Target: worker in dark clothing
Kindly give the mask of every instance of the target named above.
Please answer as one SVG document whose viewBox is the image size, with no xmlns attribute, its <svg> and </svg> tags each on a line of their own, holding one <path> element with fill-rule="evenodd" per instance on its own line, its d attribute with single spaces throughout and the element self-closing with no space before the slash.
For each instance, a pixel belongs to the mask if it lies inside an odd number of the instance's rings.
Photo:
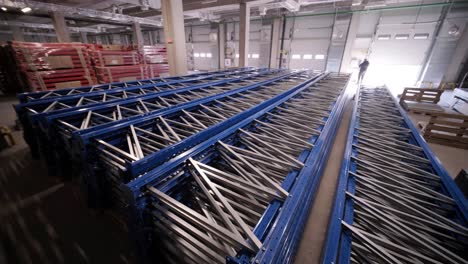
<svg viewBox="0 0 468 264">
<path fill-rule="evenodd" d="M 364 77 L 365 74 L 369 65 L 369 61 L 366 59 L 364 59 L 364 60 L 359 66 L 360 71 L 359 69 L 358 82 L 360 83 Z"/>
</svg>

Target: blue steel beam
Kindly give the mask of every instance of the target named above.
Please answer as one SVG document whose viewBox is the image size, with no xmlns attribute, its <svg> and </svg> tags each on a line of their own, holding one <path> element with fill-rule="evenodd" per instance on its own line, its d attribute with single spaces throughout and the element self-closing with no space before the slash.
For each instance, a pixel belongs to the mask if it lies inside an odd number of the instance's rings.
<svg viewBox="0 0 468 264">
<path fill-rule="evenodd" d="M 55 171 L 62 175 L 72 175 L 73 167 L 70 163 L 74 158 L 73 148 L 75 139 L 81 134 L 85 134 L 122 123 L 138 119 L 145 115 L 150 116 L 163 113 L 178 105 L 196 104 L 196 100 L 220 94 L 229 91 L 234 91 L 244 86 L 270 78 L 282 72 L 275 70 L 266 70 L 247 74 L 244 74 L 240 77 L 230 78 L 208 83 L 170 91 L 152 94 L 145 96 L 81 109 L 78 111 L 69 111 L 57 114 L 53 113 L 49 114 L 45 113 L 39 123 L 40 130 L 36 130 L 36 134 L 40 134 L 38 143 L 45 159 L 47 160 L 51 174 L 55 174 Z"/>
<path fill-rule="evenodd" d="M 257 107 L 254 112 L 239 115 L 237 120 L 233 119 L 230 127 L 215 135 L 211 135 L 202 143 L 173 158 L 168 162 L 121 187 L 127 199 L 125 208 L 130 210 L 130 225 L 144 225 L 134 230 L 147 230 L 146 234 L 159 241 L 164 248 L 158 251 L 176 261 L 199 261 L 223 262 L 227 256 L 230 262 L 246 262 L 262 260 L 289 262 L 297 244 L 309 206 L 319 181 L 329 145 L 332 140 L 341 116 L 344 100 L 343 90 L 348 76 L 321 81 L 314 86 L 312 82 L 299 86 L 292 92 L 278 96 Z M 142 248 L 149 237 L 136 237 Z"/>
<path fill-rule="evenodd" d="M 180 91 L 190 90 L 191 86 L 211 82 L 215 82 L 219 79 L 236 74 L 243 74 L 256 71 L 252 69 L 248 69 L 244 71 L 232 71 L 208 76 L 191 78 L 189 79 L 174 80 L 170 82 L 139 86 L 135 86 L 126 88 L 109 90 L 97 91 L 86 93 L 82 93 L 54 98 L 47 98 L 17 105 L 15 107 L 18 117 L 22 124 L 24 129 L 24 136 L 26 141 L 30 147 L 32 152 L 35 157 L 39 157 L 39 151 L 37 146 L 36 137 L 34 130 L 35 123 L 37 119 L 54 113 L 62 113 L 74 111 L 84 108 L 112 102 L 119 102 L 127 100 L 129 98 L 138 98 L 143 97 L 147 94 L 162 93 L 162 95 L 171 93 L 175 90 Z"/>
<path fill-rule="evenodd" d="M 253 112 L 259 104 L 279 94 L 292 92 L 295 88 L 291 89 L 295 84 L 304 81 L 300 72 L 282 75 L 253 84 L 231 91 L 174 107 L 166 111 L 145 116 L 134 121 L 130 120 L 114 126 L 85 134 L 80 135 L 83 163 L 88 165 L 87 174 L 87 181 L 90 188 L 89 194 L 91 198 L 96 193 L 109 193 L 98 190 L 105 188 L 114 188 L 112 183 L 128 182 L 145 172 L 161 164 L 173 156 L 232 125 L 232 119 L 236 119 L 240 114 L 245 115 Z M 104 179 L 100 174 L 99 169 L 109 173 L 108 181 L 103 188 L 99 188 L 95 180 L 99 178 Z M 99 168 L 97 173 L 93 168 Z M 103 200 L 96 197 L 91 199 Z"/>
<path fill-rule="evenodd" d="M 334 206 L 329 223 L 327 238 L 323 253 L 322 263 L 468 263 L 468 204 L 467 200 L 430 149 L 416 128 L 396 100 L 386 88 L 361 88 L 357 95 L 336 194 Z"/>
<path fill-rule="evenodd" d="M 254 69 L 249 69 L 245 70 L 223 72 L 205 76 L 172 80 L 167 82 L 161 82 L 154 84 L 149 84 L 138 86 L 133 86 L 107 90 L 101 90 L 83 93 L 76 93 L 71 95 L 41 99 L 15 105 L 15 109 L 19 116 L 20 114 L 27 113 L 36 114 L 65 109 L 80 107 L 84 107 L 100 103 L 104 103 L 116 100 L 122 100 L 147 94 L 171 90 L 178 88 L 186 88 L 187 86 L 201 83 L 227 77 L 232 75 L 255 71 Z"/>
<path fill-rule="evenodd" d="M 123 82 L 118 82 L 102 84 L 73 88 L 60 89 L 51 91 L 46 91 L 30 92 L 22 93 L 18 94 L 19 103 L 23 103 L 37 100 L 54 98 L 59 97 L 91 92 L 107 90 L 130 87 L 135 86 L 141 86 L 151 84 L 163 83 L 186 79 L 189 78 L 191 79 L 215 74 L 224 73 L 232 71 L 241 71 L 250 69 L 254 69 L 251 67 L 247 67 L 243 68 L 236 68 L 220 71 L 215 71 L 199 73 L 182 76 L 178 76 L 163 78 L 156 78 Z"/>
<path fill-rule="evenodd" d="M 38 114 L 35 116 L 41 124 L 41 128 L 45 130 L 49 129 L 50 125 L 55 124 L 61 126 L 66 133 L 82 134 L 116 124 L 117 121 L 126 120 L 151 113 L 156 110 L 161 110 L 166 109 L 175 105 L 210 96 L 219 93 L 238 88 L 247 83 L 250 79 L 258 77 L 264 77 L 281 72 L 277 70 L 259 70 L 261 71 L 250 72 L 250 71 L 239 76 L 228 76 L 228 78 L 217 81 L 194 85 L 186 88 L 177 89 L 169 91 L 145 95 L 123 100 L 115 101 L 105 104 L 101 104 L 83 108 L 78 111 L 54 112 Z M 114 118 L 113 114 L 117 112 L 117 106 L 123 108 L 119 111 L 123 116 Z M 91 116 L 96 115 L 96 123 L 88 123 L 93 120 L 86 120 L 86 116 Z M 102 119 L 98 119 L 100 115 Z M 82 123 L 86 123 L 84 127 Z"/>
</svg>

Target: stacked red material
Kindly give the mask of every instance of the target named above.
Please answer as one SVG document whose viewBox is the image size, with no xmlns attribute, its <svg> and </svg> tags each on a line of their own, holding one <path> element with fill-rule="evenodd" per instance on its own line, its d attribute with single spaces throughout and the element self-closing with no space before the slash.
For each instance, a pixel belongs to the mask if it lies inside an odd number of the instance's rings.
<svg viewBox="0 0 468 264">
<path fill-rule="evenodd" d="M 167 51 L 165 45 L 160 45 L 146 46 L 142 46 L 140 49 L 141 56 L 143 61 L 147 66 L 148 78 L 154 78 L 159 77 L 162 75 L 166 75 L 169 71 L 167 55 Z"/>
<path fill-rule="evenodd" d="M 104 50 L 98 50 L 96 51 L 90 51 L 90 54 L 93 60 L 95 66 L 103 67 L 108 66 L 136 65 L 140 64 L 140 56 L 138 51 L 126 51 Z"/>
<path fill-rule="evenodd" d="M 128 66 L 124 66 L 104 67 L 95 67 L 97 76 L 100 83 L 107 83 L 116 82 L 131 81 L 136 80 L 147 79 L 148 77 L 147 71 L 145 65 L 132 65 Z"/>
<path fill-rule="evenodd" d="M 67 69 L 82 68 L 91 68 L 91 61 L 87 51 L 87 47 L 85 44 L 77 43 L 40 43 L 18 42 L 15 41 L 11 43 L 16 57 L 21 69 L 30 71 L 45 70 Z"/>
<path fill-rule="evenodd" d="M 162 77 L 169 72 L 169 68 L 168 64 L 148 64 L 147 66 L 146 64 L 147 70 L 148 78 L 153 78 Z"/>
<path fill-rule="evenodd" d="M 77 87 L 93 85 L 97 83 L 95 76 L 94 71 L 86 68 L 79 69 L 45 71 L 32 71 L 26 72 L 27 79 L 31 87 L 35 90 L 52 90 L 56 89 Z"/>
<path fill-rule="evenodd" d="M 167 62 L 167 52 L 164 45 L 146 46 L 139 47 L 137 46 L 111 45 L 94 45 L 90 53 L 94 63 L 96 70 L 97 77 L 100 83 L 117 82 L 152 78 L 156 78 L 165 73 L 168 73 L 169 70 Z"/>
<path fill-rule="evenodd" d="M 91 63 L 91 59 L 88 52 L 88 45 L 79 43 L 40 43 L 22 42 L 12 41 L 11 45 L 14 51 L 16 59 L 19 69 L 26 77 L 30 90 L 34 91 L 41 90 L 46 90 L 87 85 L 92 85 L 96 83 L 95 76 Z"/>
<path fill-rule="evenodd" d="M 166 63 L 167 65 L 167 51 L 165 46 L 163 45 L 155 45 L 153 46 L 144 46 L 140 48 L 140 50 L 142 57 L 143 63 L 148 64 L 155 64 Z"/>
</svg>

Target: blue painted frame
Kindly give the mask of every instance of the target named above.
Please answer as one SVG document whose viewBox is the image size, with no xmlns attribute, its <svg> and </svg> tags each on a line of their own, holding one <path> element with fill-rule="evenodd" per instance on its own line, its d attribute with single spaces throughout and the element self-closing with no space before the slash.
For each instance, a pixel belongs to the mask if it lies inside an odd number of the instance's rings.
<svg viewBox="0 0 468 264">
<path fill-rule="evenodd" d="M 347 232 L 343 232 L 341 224 L 342 220 L 352 225 L 353 220 L 353 204 L 351 200 L 347 199 L 345 192 L 347 191 L 353 194 L 355 190 L 354 177 L 349 175 L 349 171 L 356 171 L 356 165 L 351 159 L 352 154 L 356 155 L 351 144 L 358 143 L 354 137 L 358 135 L 357 128 L 359 124 L 359 117 L 357 113 L 359 103 L 360 89 L 359 89 L 356 96 L 356 100 L 354 104 L 353 114 L 347 138 L 347 144 L 343 160 L 332 212 L 329 222 L 326 241 L 323 251 L 322 263 L 326 264 L 333 263 L 349 263 L 351 252 L 351 246 L 352 236 Z M 398 111 L 403 118 L 406 126 L 410 129 L 413 137 L 418 146 L 422 148 L 424 153 L 429 160 L 436 174 L 440 176 L 443 185 L 454 200 L 461 212 L 465 222 L 468 222 L 468 201 L 448 173 L 439 160 L 434 154 L 413 123 L 409 118 L 406 112 L 399 104 L 396 98 L 392 96 L 393 101 Z"/>
<path fill-rule="evenodd" d="M 102 88 L 109 87 L 109 85 L 113 85 L 117 86 L 122 85 L 134 84 L 138 85 L 138 83 L 152 81 L 159 81 L 164 82 L 167 80 L 178 80 L 187 77 L 194 77 L 199 76 L 197 77 L 203 76 L 210 75 L 218 73 L 235 71 L 239 70 L 243 70 L 254 69 L 253 67 L 245 67 L 241 68 L 236 68 L 219 71 L 212 71 L 200 73 L 190 74 L 182 76 L 176 76 L 165 78 L 160 78 L 162 77 L 147 79 L 125 82 L 116 82 L 103 84 L 99 84 L 90 86 L 85 86 L 73 88 L 68 88 L 56 90 L 52 92 L 65 95 L 72 90 L 76 90 L 86 92 L 90 89 L 97 88 Z M 17 94 L 17 97 L 21 104 L 22 103 L 29 102 L 33 100 L 42 100 L 41 97 L 51 92 L 52 91 L 38 91 L 34 92 L 26 92 Z M 27 97 L 36 97 L 33 99 L 27 99 Z"/>
</svg>

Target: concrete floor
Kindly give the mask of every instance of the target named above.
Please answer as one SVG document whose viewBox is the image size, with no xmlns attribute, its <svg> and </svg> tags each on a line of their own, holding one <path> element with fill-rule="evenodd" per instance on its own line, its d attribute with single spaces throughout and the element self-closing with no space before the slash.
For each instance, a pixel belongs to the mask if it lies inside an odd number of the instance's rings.
<svg viewBox="0 0 468 264">
<path fill-rule="evenodd" d="M 63 182 L 58 178 L 50 177 L 41 161 L 33 160 L 23 139 L 21 131 L 14 131 L 14 136 L 17 142 L 16 146 L 0 152 L 0 263 L 133 263 L 134 255 L 125 233 L 110 213 L 93 211 L 87 208 L 80 196 L 79 183 L 75 181 Z M 352 101 L 348 101 L 339 130 L 316 197 L 295 259 L 295 263 L 319 263 L 323 244 L 326 235 L 328 219 L 333 203 L 336 184 L 340 168 L 352 111 Z M 429 144 L 453 178 L 462 167 L 468 165 L 468 151 L 434 144 Z M 13 127 L 16 116 L 11 105 L 16 102 L 14 98 L 0 98 L 0 124 Z M 5 262 L 1 258 L 21 256 L 22 262 Z M 420 121 L 419 117 L 411 116 L 414 122 Z M 3 253 L 2 248 L 11 248 Z"/>
<path fill-rule="evenodd" d="M 48 176 L 44 164 L 40 161 L 32 159 L 28 148 L 22 137 L 22 132 L 13 129 L 16 116 L 11 104 L 16 103 L 16 98 L 0 98 L 0 124 L 10 126 L 17 144 L 13 147 L 0 152 L 0 263 L 128 263 L 132 263 L 133 256 L 130 244 L 126 234 L 112 215 L 108 212 L 89 210 L 82 199 L 78 181 L 72 181 L 64 182 L 59 178 Z"/>
</svg>

